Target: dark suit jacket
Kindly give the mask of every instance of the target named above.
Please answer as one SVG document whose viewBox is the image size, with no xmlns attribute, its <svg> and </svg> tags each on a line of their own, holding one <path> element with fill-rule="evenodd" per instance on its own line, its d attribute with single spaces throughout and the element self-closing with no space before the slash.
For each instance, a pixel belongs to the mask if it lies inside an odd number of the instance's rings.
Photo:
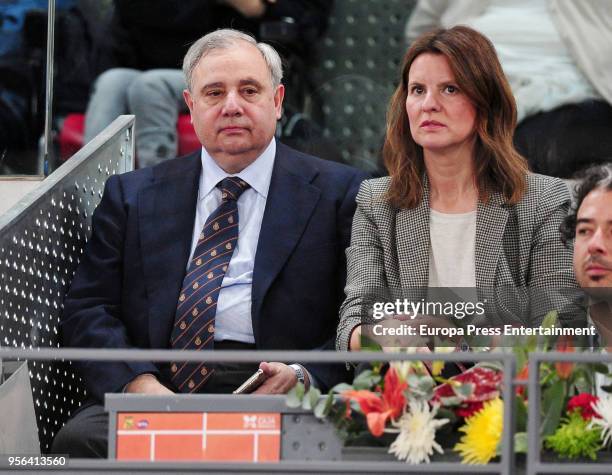
<svg viewBox="0 0 612 475">
<path fill-rule="evenodd" d="M 201 162 L 199 152 L 187 157 L 168 161 L 156 166 L 109 178 L 100 204 L 94 214 L 92 236 L 66 299 L 61 325 L 63 345 L 73 347 L 106 348 L 168 348 L 176 306 L 189 255 L 196 209 Z M 365 174 L 352 168 L 305 155 L 278 143 L 276 156 L 254 264 L 252 296 L 252 322 L 257 349 L 310 349 L 328 344 L 335 334 L 345 279 L 345 248 L 349 246 L 351 223 L 355 208 L 355 195 Z M 75 364 L 93 397 L 102 400 L 105 392 L 117 392 L 137 375 L 148 372 L 160 375 L 159 367 L 149 362 L 80 362 Z M 328 387 L 340 378 L 337 366 L 308 366 L 322 386 Z"/>
</svg>

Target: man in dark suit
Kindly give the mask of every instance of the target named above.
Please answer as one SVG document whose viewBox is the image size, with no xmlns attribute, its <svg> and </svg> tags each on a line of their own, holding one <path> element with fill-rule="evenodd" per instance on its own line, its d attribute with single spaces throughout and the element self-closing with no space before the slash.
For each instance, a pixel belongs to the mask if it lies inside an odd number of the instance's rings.
<svg viewBox="0 0 612 475">
<path fill-rule="evenodd" d="M 62 325 L 63 344 L 74 347 L 209 349 L 306 349 L 332 346 L 345 278 L 344 249 L 348 246 L 356 192 L 365 175 L 354 169 L 299 153 L 274 140 L 276 121 L 280 118 L 284 92 L 280 59 L 274 49 L 234 30 L 219 30 L 198 40 L 188 51 L 183 66 L 188 86 L 184 94 L 197 135 L 203 145 L 201 153 L 109 179 L 94 217 L 92 239 L 66 299 Z M 73 417 L 57 436 L 52 450 L 80 457 L 105 455 L 107 419 L 100 404 L 106 392 L 169 394 L 175 392 L 230 392 L 258 367 L 251 365 L 196 364 L 177 361 L 167 365 L 150 362 L 76 363 L 93 401 Z M 301 380 L 307 385 L 313 383 L 324 389 L 343 378 L 341 365 L 291 365 L 265 361 L 259 365 L 268 377 L 258 393 L 284 393 Z"/>
</svg>

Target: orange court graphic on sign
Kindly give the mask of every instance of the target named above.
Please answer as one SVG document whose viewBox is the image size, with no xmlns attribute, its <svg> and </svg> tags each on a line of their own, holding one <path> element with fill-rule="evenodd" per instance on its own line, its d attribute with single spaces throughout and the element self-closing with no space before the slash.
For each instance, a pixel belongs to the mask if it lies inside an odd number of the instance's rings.
<svg viewBox="0 0 612 475">
<path fill-rule="evenodd" d="M 248 462 L 274 462 L 280 459 L 281 418 L 279 413 L 211 413 L 192 412 L 188 413 L 118 413 L 117 420 L 116 458 L 120 460 L 147 460 L 151 461 L 188 460 Z"/>
</svg>

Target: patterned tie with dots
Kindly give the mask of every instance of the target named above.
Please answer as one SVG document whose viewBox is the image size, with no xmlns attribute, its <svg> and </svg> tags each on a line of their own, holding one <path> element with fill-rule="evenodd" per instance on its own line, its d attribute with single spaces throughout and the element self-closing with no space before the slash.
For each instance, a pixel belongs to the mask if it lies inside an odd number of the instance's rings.
<svg viewBox="0 0 612 475">
<path fill-rule="evenodd" d="M 183 283 L 177 306 L 171 340 L 171 349 L 202 350 L 209 350 L 213 348 L 214 340 L 214 324 L 217 302 L 222 283 L 238 240 L 238 214 L 237 201 L 242 193 L 249 188 L 249 184 L 237 177 L 228 177 L 216 184 L 222 193 L 222 203 L 208 218 L 201 233 Z M 201 389 L 215 370 L 207 368 L 204 363 L 172 362 L 170 368 L 172 381 L 181 393 L 196 392 Z"/>
</svg>

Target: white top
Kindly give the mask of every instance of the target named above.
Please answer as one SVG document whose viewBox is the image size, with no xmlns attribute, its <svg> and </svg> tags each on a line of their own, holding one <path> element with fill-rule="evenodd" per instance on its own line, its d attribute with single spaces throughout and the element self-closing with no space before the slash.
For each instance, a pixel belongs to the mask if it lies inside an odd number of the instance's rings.
<svg viewBox="0 0 612 475">
<path fill-rule="evenodd" d="M 592 98 L 600 98 L 600 96 L 575 63 L 554 24 L 546 0 L 490 0 L 489 4 L 481 15 L 465 21 L 467 25 L 479 31 L 489 38 L 494 44 L 505 73 L 511 85 L 518 106 L 518 120 L 538 112 L 548 111 L 563 104 L 580 102 Z"/>
<path fill-rule="evenodd" d="M 475 245 L 476 223 L 476 211 L 453 214 L 443 213 L 430 209 L 430 216 L 429 280 L 429 287 L 452 287 L 475 288 L 476 284 L 475 269 Z"/>
<path fill-rule="evenodd" d="M 267 148 L 253 163 L 236 175 L 230 175 L 220 168 L 206 150 L 202 147 L 202 173 L 200 178 L 198 199 L 189 263 L 193 256 L 200 233 L 208 217 L 222 202 L 221 192 L 216 186 L 218 182 L 229 176 L 237 176 L 249 184 L 250 188 L 243 192 L 237 203 L 239 219 L 239 230 L 238 241 L 222 283 L 218 299 L 215 321 L 215 341 L 231 340 L 254 344 L 251 309 L 252 280 L 255 256 L 269 188 L 276 151 L 276 144 L 273 138 Z"/>
</svg>

